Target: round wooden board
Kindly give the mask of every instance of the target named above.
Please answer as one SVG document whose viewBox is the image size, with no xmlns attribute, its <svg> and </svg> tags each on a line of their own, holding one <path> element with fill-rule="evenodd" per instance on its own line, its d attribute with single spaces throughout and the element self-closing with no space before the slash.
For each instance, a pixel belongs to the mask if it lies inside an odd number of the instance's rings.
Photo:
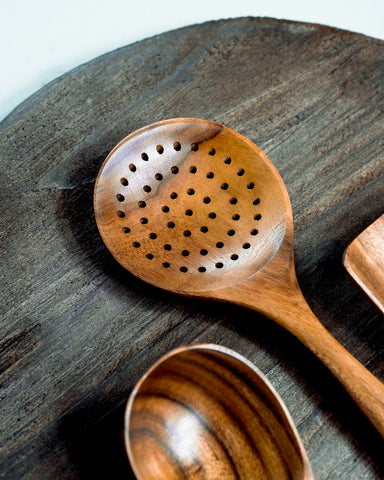
<svg viewBox="0 0 384 480">
<path fill-rule="evenodd" d="M 0 477 L 9 479 L 133 478 L 120 438 L 125 402 L 136 381 L 155 360 L 175 346 L 212 341 L 238 351 L 264 372 L 285 401 L 301 435 L 317 479 L 384 478 L 384 442 L 325 368 L 296 340 L 266 318 L 238 308 L 177 297 L 144 284 L 122 269 L 103 246 L 94 221 L 92 198 L 95 178 L 104 158 L 119 140 L 138 128 L 165 118 L 197 117 L 222 123 L 251 139 L 264 150 L 282 175 L 290 195 L 294 215 L 296 267 L 304 294 L 321 321 L 347 349 L 384 382 L 384 320 L 348 276 L 341 262 L 343 251 L 350 241 L 384 212 L 384 42 L 321 26 L 259 18 L 242 18 L 204 23 L 163 34 L 106 54 L 62 76 L 29 98 L 1 123 L 0 256 L 1 291 L 0 398 Z"/>
</svg>

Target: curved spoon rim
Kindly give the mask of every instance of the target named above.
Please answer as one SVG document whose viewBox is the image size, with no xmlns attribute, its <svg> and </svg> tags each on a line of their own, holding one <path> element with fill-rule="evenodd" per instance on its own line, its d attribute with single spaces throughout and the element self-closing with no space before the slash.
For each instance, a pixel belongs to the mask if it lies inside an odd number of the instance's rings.
<svg viewBox="0 0 384 480">
<path fill-rule="evenodd" d="M 136 384 L 127 401 L 124 416 L 124 442 L 127 455 L 134 473 L 139 480 L 139 477 L 135 463 L 135 457 L 131 449 L 131 443 L 129 437 L 129 423 L 132 410 L 135 399 L 143 384 L 159 366 L 170 358 L 178 355 L 190 350 L 211 351 L 220 353 L 229 356 L 249 368 L 263 383 L 270 392 L 284 415 L 286 421 L 293 434 L 299 448 L 301 457 L 303 461 L 303 465 L 307 480 L 311 480 L 313 475 L 307 454 L 294 422 L 288 409 L 285 403 L 275 388 L 259 368 L 245 357 L 233 349 L 221 345 L 210 343 L 201 343 L 197 344 L 180 346 L 168 352 L 159 358 L 141 377 Z"/>
</svg>

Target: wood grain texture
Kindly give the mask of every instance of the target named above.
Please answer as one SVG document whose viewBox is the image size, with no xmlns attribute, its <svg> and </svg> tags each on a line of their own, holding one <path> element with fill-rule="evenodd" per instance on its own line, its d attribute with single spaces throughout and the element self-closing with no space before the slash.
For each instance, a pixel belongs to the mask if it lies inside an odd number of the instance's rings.
<svg viewBox="0 0 384 480">
<path fill-rule="evenodd" d="M 2 359 L 0 417 L 0 473 L 6 479 L 75 478 L 132 478 L 120 437 L 125 402 L 136 381 L 153 362 L 175 346 L 193 343 L 218 343 L 240 352 L 264 372 L 287 404 L 306 448 L 316 479 L 381 479 L 384 475 L 383 445 L 381 439 L 326 369 L 290 335 L 261 315 L 235 307 L 182 298 L 162 292 L 139 281 L 120 267 L 103 245 L 94 220 L 92 201 L 95 177 L 110 149 L 129 133 L 163 118 L 198 117 L 224 124 L 249 138 L 267 154 L 282 176 L 292 202 L 295 237 L 295 260 L 299 283 L 308 302 L 325 327 L 380 380 L 384 381 L 384 325 L 381 316 L 342 267 L 342 252 L 358 234 L 382 214 L 384 193 L 383 131 L 384 95 L 384 42 L 319 26 L 265 19 L 245 18 L 206 23 L 170 32 L 112 52 L 74 70 L 37 92 L 1 123 L 0 268 L 2 291 L 1 314 L 1 343 Z"/>
<path fill-rule="evenodd" d="M 133 133 L 117 145 L 105 161 L 96 180 L 94 201 L 96 222 L 104 242 L 119 263 L 141 279 L 161 288 L 185 295 L 207 297 L 206 291 L 234 286 L 263 268 L 279 249 L 287 230 L 292 237 L 292 215 L 289 199 L 282 180 L 272 163 L 260 149 L 247 139 L 227 127 L 200 119 L 172 119 L 152 125 Z"/>
<path fill-rule="evenodd" d="M 384 315 L 384 215 L 382 215 L 371 225 L 360 234 L 352 242 L 347 248 L 344 255 L 343 260 L 344 265 L 352 277 Z"/>
<path fill-rule="evenodd" d="M 287 409 L 281 399 L 265 377 L 256 367 L 236 352 L 216 345 L 199 345 L 175 349 L 156 362 L 137 384 L 128 401 L 125 418 L 125 442 L 128 454 L 138 480 L 201 479 L 221 480 L 257 478 L 261 480 L 276 479 L 313 480 L 313 475 L 303 445 Z"/>
</svg>

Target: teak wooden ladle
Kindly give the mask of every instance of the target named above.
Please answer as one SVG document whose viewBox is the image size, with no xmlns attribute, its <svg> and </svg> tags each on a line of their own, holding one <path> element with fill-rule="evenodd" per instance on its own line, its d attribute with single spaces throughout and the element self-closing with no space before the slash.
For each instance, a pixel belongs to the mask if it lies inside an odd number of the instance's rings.
<svg viewBox="0 0 384 480">
<path fill-rule="evenodd" d="M 384 438 L 384 386 L 334 339 L 317 319 L 304 299 L 296 278 L 293 253 L 293 223 L 290 202 L 284 183 L 272 163 L 260 149 L 248 139 L 226 127 L 207 121 L 195 119 L 174 119 L 160 122 L 132 133 L 118 144 L 105 160 L 97 178 L 94 197 L 95 216 L 101 236 L 109 250 L 120 264 L 142 280 L 161 288 L 192 297 L 226 301 L 258 311 L 274 320 L 294 335 L 316 355 L 331 371 Z"/>
<path fill-rule="evenodd" d="M 128 400 L 125 416 L 125 445 L 132 468 L 138 480 L 152 480 L 205 479 L 216 480 L 284 479 L 311 480 L 313 476 L 307 455 L 287 408 L 270 383 L 256 367 L 236 352 L 220 346 L 207 344 L 179 348 L 170 352 L 154 364 L 136 385 Z"/>
</svg>

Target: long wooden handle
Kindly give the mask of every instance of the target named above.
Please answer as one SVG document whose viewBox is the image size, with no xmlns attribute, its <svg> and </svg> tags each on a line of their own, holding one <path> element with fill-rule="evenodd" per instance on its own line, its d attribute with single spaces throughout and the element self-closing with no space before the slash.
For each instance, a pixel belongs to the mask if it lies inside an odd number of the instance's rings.
<svg viewBox="0 0 384 480">
<path fill-rule="evenodd" d="M 217 290 L 210 293 L 214 298 L 228 301 L 259 312 L 270 318 L 290 332 L 315 354 L 334 375 L 350 395 L 357 405 L 381 435 L 384 439 L 384 385 L 346 350 L 322 325 L 310 308 L 305 299 L 298 284 L 294 269 L 293 252 L 292 247 L 288 240 L 283 243 L 275 257 L 259 272 L 231 288 Z"/>
<path fill-rule="evenodd" d="M 294 276 L 291 277 L 290 288 L 277 290 L 266 275 L 263 282 L 258 282 L 257 289 L 254 288 L 253 278 L 248 283 L 244 282 L 241 286 L 241 298 L 238 289 L 227 290 L 224 295 L 235 303 L 262 313 L 275 321 L 295 336 L 318 357 L 339 381 L 362 411 L 384 439 L 384 385 L 344 348 L 324 327 L 311 310 L 303 296 Z"/>
<path fill-rule="evenodd" d="M 291 325 L 289 330 L 323 362 L 344 387 L 361 410 L 366 416 L 384 439 L 384 385 L 357 360 L 326 330 L 308 307 L 306 313 L 300 316 L 301 327 L 297 329 L 295 325 Z"/>
</svg>

